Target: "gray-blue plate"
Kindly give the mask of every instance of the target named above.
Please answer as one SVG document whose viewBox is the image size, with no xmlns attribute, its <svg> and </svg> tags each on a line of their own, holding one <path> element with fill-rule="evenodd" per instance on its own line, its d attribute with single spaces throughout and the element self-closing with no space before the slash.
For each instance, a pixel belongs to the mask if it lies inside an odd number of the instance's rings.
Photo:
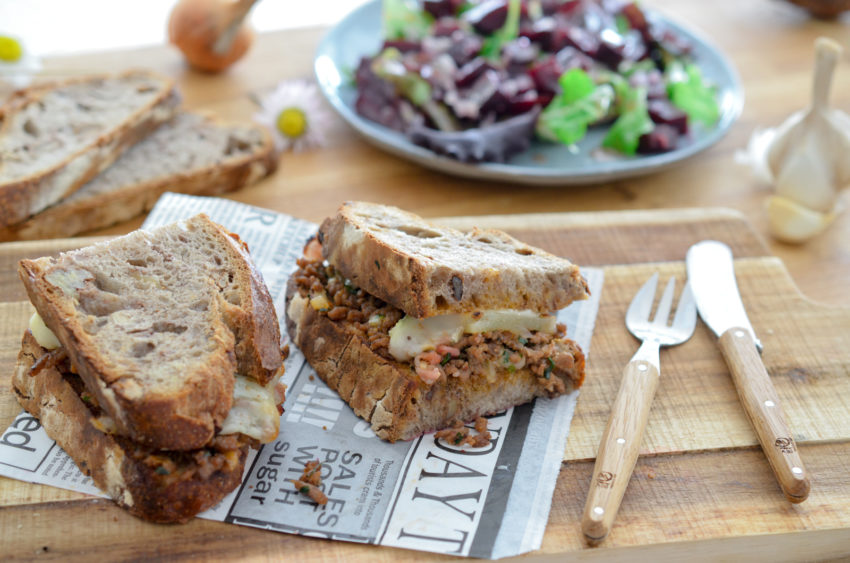
<svg viewBox="0 0 850 563">
<path fill-rule="evenodd" d="M 321 90 L 335 110 L 368 141 L 391 153 L 439 171 L 465 177 L 529 184 L 558 186 L 600 182 L 642 175 L 669 167 L 709 147 L 723 137 L 740 113 L 743 103 L 743 92 L 735 70 L 719 51 L 699 35 L 657 13 L 653 14 L 671 30 L 691 43 L 694 55 L 704 76 L 717 86 L 721 117 L 715 127 L 704 129 L 693 128 L 689 138 L 681 139 L 677 149 L 664 154 L 630 157 L 601 154 L 598 149 L 605 134 L 603 129 L 592 130 L 574 149 L 566 146 L 535 141 L 530 149 L 504 163 L 464 163 L 438 155 L 409 141 L 404 135 L 359 116 L 354 109 L 356 90 L 353 84 L 352 75 L 362 57 L 376 55 L 382 43 L 381 12 L 380 0 L 372 0 L 350 13 L 325 36 L 318 47 L 314 63 L 315 74 Z"/>
</svg>

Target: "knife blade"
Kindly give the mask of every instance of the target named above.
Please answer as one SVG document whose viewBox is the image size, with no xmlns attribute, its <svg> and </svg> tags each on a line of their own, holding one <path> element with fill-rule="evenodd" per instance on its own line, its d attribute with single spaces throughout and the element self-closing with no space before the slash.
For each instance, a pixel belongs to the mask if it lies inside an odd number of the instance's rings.
<svg viewBox="0 0 850 563">
<path fill-rule="evenodd" d="M 809 496 L 810 482 L 777 394 L 759 353 L 761 346 L 746 313 L 736 282 L 732 253 L 728 246 L 718 241 L 703 241 L 692 246 L 687 252 L 686 263 L 688 276 L 700 317 L 718 337 L 718 344 L 729 368 L 739 396 L 764 452 L 787 499 L 795 504 L 803 501 Z"/>
</svg>

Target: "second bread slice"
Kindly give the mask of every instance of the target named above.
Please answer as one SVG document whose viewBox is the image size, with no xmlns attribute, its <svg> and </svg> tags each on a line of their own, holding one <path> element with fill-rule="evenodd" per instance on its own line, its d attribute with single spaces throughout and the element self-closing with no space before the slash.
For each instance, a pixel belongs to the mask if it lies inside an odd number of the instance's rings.
<svg viewBox="0 0 850 563">
<path fill-rule="evenodd" d="M 180 99 L 170 79 L 145 71 L 134 71 L 116 76 L 102 76 L 73 79 L 55 86 L 33 89 L 5 108 L 0 125 L 0 226 L 15 224 L 38 212 L 73 192 L 109 165 L 125 150 L 175 114 Z"/>
<path fill-rule="evenodd" d="M 0 229 L 0 240 L 30 240 L 72 236 L 82 232 L 105 227 L 124 221 L 149 210 L 165 191 L 204 195 L 214 195 L 239 189 L 253 183 L 274 171 L 277 163 L 276 153 L 269 132 L 257 124 L 225 124 L 199 114 L 181 113 L 126 152 L 110 167 L 67 198 L 22 222 Z"/>
</svg>

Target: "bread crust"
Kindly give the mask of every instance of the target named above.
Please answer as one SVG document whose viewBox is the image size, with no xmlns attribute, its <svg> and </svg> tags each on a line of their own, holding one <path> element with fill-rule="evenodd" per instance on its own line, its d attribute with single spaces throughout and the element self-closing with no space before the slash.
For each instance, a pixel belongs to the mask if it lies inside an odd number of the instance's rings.
<svg viewBox="0 0 850 563">
<path fill-rule="evenodd" d="M 180 100 L 173 80 L 149 71 L 128 71 L 118 76 L 119 78 L 141 73 L 155 78 L 162 85 L 158 94 L 152 101 L 137 109 L 124 123 L 102 134 L 92 143 L 79 149 L 59 163 L 47 169 L 0 184 L 0 228 L 18 223 L 72 193 L 114 162 L 122 152 L 137 142 L 175 114 Z M 42 87 L 20 94 L 2 115 L 0 123 L 0 136 L 9 128 L 8 116 L 28 104 L 38 103 L 51 88 Z M 66 81 L 55 85 L 58 89 L 65 85 L 106 77 L 100 76 L 89 76 Z"/>
<path fill-rule="evenodd" d="M 320 227 L 319 236 L 325 258 L 339 271 L 357 286 L 417 318 L 490 309 L 526 309 L 546 313 L 562 309 L 573 301 L 588 298 L 588 287 L 577 266 L 566 260 L 525 244 L 498 230 L 477 230 L 467 233 L 434 225 L 413 214 L 394 207 L 360 202 L 345 202 L 335 215 L 325 220 Z M 499 263 L 489 262 L 498 257 Z"/>
<path fill-rule="evenodd" d="M 252 154 L 224 161 L 196 170 L 159 178 L 118 190 L 96 194 L 81 200 L 71 201 L 60 201 L 22 222 L 0 229 L 0 241 L 28 240 L 73 236 L 80 233 L 106 227 L 130 219 L 151 209 L 162 194 L 168 191 L 198 195 L 216 195 L 238 190 L 254 183 L 273 172 L 277 168 L 278 159 L 271 136 L 264 127 L 257 126 L 264 139 L 263 145 Z"/>
<path fill-rule="evenodd" d="M 232 461 L 203 478 L 195 467 L 186 469 L 195 473 L 189 479 L 171 478 L 158 474 L 154 467 L 143 462 L 132 454 L 134 445 L 127 440 L 100 431 L 92 424 L 94 416 L 66 378 L 70 374 L 64 374 L 55 366 L 47 366 L 34 375 L 30 375 L 33 363 L 47 353 L 26 330 L 12 380 L 15 395 L 22 407 L 39 419 L 46 431 L 72 458 L 83 473 L 92 477 L 96 485 L 110 496 L 118 504 L 139 518 L 160 523 L 185 522 L 198 513 L 215 505 L 241 482 L 248 446 L 244 444 L 232 454 Z M 168 457 L 167 451 L 156 455 Z"/>
<path fill-rule="evenodd" d="M 19 273 L 31 301 L 47 325 L 57 336 L 86 385 L 104 409 L 114 420 L 121 434 L 158 449 L 189 450 L 198 448 L 209 442 L 230 411 L 233 393 L 233 375 L 238 372 L 265 386 L 282 368 L 279 327 L 273 303 L 260 273 L 254 266 L 246 247 L 237 237 L 209 219 L 206 215 L 201 214 L 185 222 L 186 229 L 201 229 L 217 240 L 218 246 L 229 253 L 228 276 L 233 276 L 236 295 L 214 294 L 209 303 L 209 327 L 212 350 L 203 356 L 203 362 L 194 361 L 190 371 L 179 374 L 181 385 L 164 390 L 141 375 L 126 373 L 104 354 L 97 342 L 79 321 L 78 303 L 46 278 L 57 259 L 22 260 L 19 264 Z M 112 241 L 87 250 L 91 252 L 107 252 Z"/>
<path fill-rule="evenodd" d="M 448 427 L 455 421 L 467 421 L 479 416 L 499 412 L 537 397 L 554 396 L 541 386 L 536 375 L 526 368 L 503 374 L 490 381 L 482 374 L 464 379 L 443 377 L 430 386 L 413 372 L 410 365 L 389 360 L 373 352 L 362 338 L 346 327 L 346 322 L 334 322 L 311 307 L 307 298 L 301 296 L 294 280 L 290 278 L 286 294 L 287 329 L 291 339 L 324 382 L 338 393 L 357 415 L 370 423 L 373 430 L 379 437 L 392 442 L 411 439 L 429 431 Z M 563 378 L 565 390 L 570 391 L 581 384 L 584 374 L 584 356 L 576 346 L 575 367 L 569 379 Z"/>
</svg>

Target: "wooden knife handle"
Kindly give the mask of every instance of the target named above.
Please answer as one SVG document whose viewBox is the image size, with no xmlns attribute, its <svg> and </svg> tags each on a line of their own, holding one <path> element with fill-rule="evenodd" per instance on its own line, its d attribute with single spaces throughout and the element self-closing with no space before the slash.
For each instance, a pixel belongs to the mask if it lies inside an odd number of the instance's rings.
<svg viewBox="0 0 850 563">
<path fill-rule="evenodd" d="M 625 368 L 620 386 L 599 446 L 582 520 L 582 531 L 591 542 L 599 542 L 607 536 L 611 528 L 636 462 L 644 430 L 646 426 L 652 400 L 658 386 L 659 372 L 651 363 L 640 360 L 633 360 Z"/>
<path fill-rule="evenodd" d="M 780 403 L 777 393 L 762 361 L 750 332 L 742 328 L 730 328 L 719 338 L 719 346 L 730 369 L 738 394 L 748 416 L 758 436 L 759 442 L 787 499 L 795 503 L 802 502 L 809 496 L 810 482 Z"/>
</svg>

